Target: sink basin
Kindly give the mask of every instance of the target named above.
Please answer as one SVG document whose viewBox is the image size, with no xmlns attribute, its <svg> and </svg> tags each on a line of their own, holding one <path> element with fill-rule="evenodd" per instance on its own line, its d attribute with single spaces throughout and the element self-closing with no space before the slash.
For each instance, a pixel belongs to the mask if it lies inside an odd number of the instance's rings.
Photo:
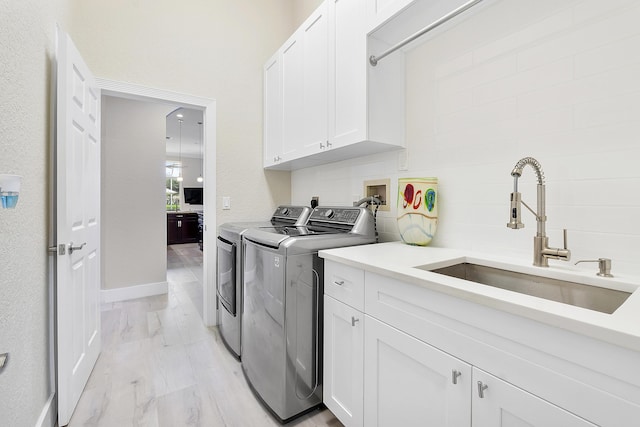
<svg viewBox="0 0 640 427">
<path fill-rule="evenodd" d="M 440 274 L 524 294 L 610 314 L 622 305 L 631 294 L 627 292 L 544 277 L 501 269 L 466 262 L 456 264 L 446 267 L 434 269 L 428 265 L 415 267 L 416 268 Z"/>
</svg>

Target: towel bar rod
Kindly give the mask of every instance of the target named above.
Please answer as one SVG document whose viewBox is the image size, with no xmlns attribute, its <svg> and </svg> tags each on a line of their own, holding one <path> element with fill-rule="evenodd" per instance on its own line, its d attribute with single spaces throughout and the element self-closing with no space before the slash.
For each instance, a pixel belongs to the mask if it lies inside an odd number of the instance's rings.
<svg viewBox="0 0 640 427">
<path fill-rule="evenodd" d="M 484 0 L 471 0 L 461 6 L 435 21 L 426 27 L 403 40 L 379 55 L 370 55 L 369 61 L 372 66 L 376 66 L 380 60 L 430 31 L 434 29 L 479 3 Z"/>
</svg>

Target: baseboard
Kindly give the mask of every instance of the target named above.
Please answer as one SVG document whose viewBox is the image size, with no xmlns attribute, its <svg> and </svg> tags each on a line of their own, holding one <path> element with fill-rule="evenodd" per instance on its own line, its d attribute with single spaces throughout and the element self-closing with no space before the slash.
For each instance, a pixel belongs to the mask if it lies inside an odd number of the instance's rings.
<svg viewBox="0 0 640 427">
<path fill-rule="evenodd" d="M 51 393 L 45 404 L 37 421 L 35 425 L 37 427 L 54 427 L 57 421 L 57 417 L 55 401 L 55 393 Z"/>
<path fill-rule="evenodd" d="M 102 303 L 108 303 L 133 299 L 164 294 L 168 293 L 168 282 L 161 282 L 137 285 L 112 289 L 101 289 L 101 299 Z"/>
</svg>

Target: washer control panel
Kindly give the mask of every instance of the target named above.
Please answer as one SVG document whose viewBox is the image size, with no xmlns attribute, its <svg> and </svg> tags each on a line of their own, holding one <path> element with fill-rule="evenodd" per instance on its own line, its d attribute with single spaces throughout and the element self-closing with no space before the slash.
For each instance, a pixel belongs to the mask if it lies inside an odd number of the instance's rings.
<svg viewBox="0 0 640 427">
<path fill-rule="evenodd" d="M 345 224 L 355 224 L 360 214 L 360 209 L 358 208 L 316 207 L 312 212 L 309 221 L 316 221 Z"/>
<path fill-rule="evenodd" d="M 284 223 L 288 224 L 303 225 L 306 221 L 309 215 L 310 211 L 310 207 L 300 206 L 278 206 L 273 214 L 271 218 L 272 222 Z"/>
</svg>

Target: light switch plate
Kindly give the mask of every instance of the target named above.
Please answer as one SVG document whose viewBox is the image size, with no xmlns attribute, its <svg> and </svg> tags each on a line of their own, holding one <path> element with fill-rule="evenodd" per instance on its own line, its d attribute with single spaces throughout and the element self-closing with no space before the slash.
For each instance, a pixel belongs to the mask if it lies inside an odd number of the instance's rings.
<svg viewBox="0 0 640 427">
<path fill-rule="evenodd" d="M 403 149 L 398 152 L 398 170 L 401 171 L 407 171 L 408 169 L 408 149 Z"/>
<path fill-rule="evenodd" d="M 222 209 L 225 210 L 230 210 L 231 208 L 231 198 L 228 196 L 223 196 L 222 199 Z"/>
</svg>

